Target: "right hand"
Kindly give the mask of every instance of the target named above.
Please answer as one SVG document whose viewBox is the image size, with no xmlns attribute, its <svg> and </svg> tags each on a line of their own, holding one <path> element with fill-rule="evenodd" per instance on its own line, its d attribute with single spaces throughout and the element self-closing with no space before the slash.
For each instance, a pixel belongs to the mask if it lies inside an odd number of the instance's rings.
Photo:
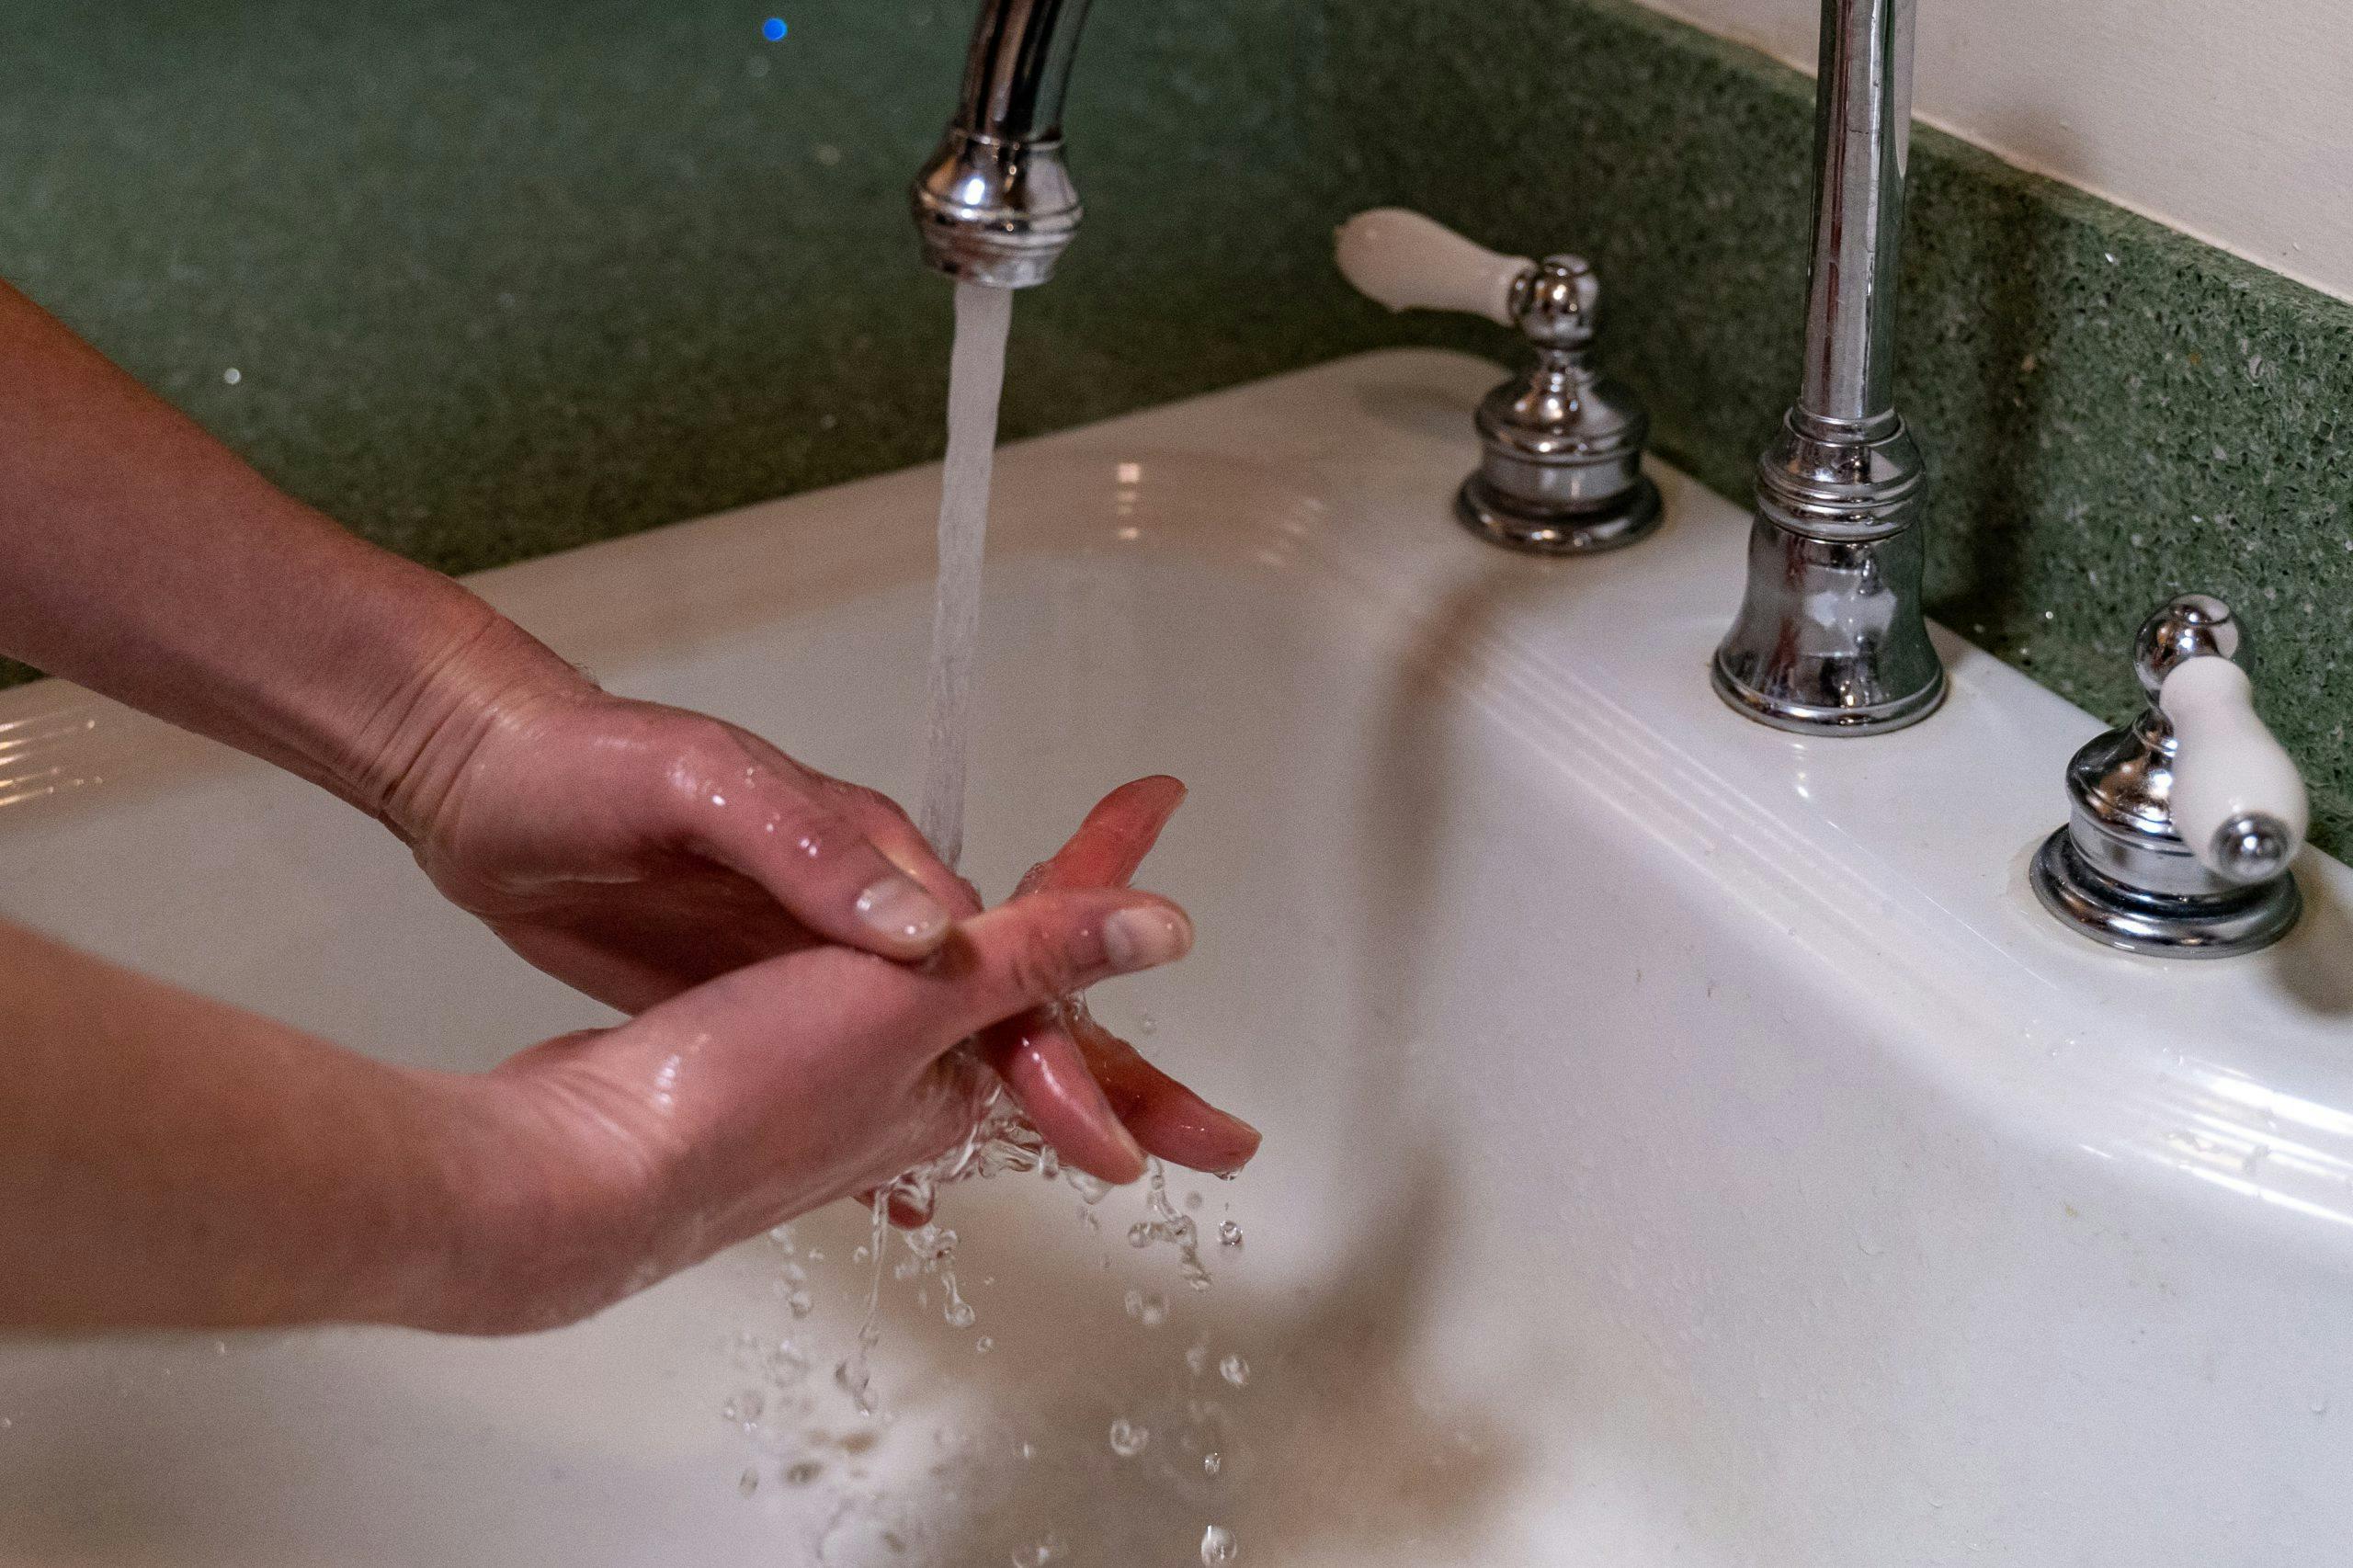
<svg viewBox="0 0 2353 1568">
<path fill-rule="evenodd" d="M 875 1187 L 965 1135 L 982 1104 L 987 1078 L 961 1041 L 1107 978 L 1173 961 L 1190 948 L 1191 925 L 1176 905 L 1149 894 L 1099 888 L 1036 890 L 957 924 L 931 960 L 914 966 L 835 945 L 803 948 L 713 979 L 615 1028 L 564 1036 L 528 1051 L 473 1084 L 504 1126 L 499 1167 L 468 1181 L 489 1210 L 434 1326 L 476 1332 L 528 1331 L 574 1320 L 725 1247 L 832 1200 Z"/>
</svg>

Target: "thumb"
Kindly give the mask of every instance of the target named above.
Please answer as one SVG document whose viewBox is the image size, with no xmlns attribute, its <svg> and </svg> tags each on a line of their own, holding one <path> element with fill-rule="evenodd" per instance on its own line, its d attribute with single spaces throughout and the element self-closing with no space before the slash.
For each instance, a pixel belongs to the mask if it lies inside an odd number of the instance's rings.
<svg viewBox="0 0 2353 1568">
<path fill-rule="evenodd" d="M 936 864 L 911 829 L 894 858 L 836 801 L 790 771 L 756 762 L 738 764 L 733 788 L 716 787 L 694 802 L 676 838 L 684 849 L 731 869 L 757 884 L 790 915 L 826 940 L 902 961 L 928 956 L 946 939 L 954 917 L 949 905 L 900 862 L 917 855 L 943 885 L 955 886 L 953 875 Z"/>
<path fill-rule="evenodd" d="M 1192 946 L 1193 929 L 1184 911 L 1168 900 L 1123 889 L 1044 890 L 1013 899 L 959 925 L 933 961 L 915 974 L 926 1008 L 949 1039 L 961 1040 L 1036 1006 L 1056 1002 L 1103 980 L 1170 963 L 1183 957 Z"/>
</svg>

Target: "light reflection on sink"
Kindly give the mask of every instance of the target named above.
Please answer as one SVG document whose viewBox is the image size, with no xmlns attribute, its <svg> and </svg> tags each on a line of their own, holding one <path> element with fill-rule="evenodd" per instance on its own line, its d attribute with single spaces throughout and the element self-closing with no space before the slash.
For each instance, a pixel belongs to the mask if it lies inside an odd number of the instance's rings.
<svg viewBox="0 0 2353 1568">
<path fill-rule="evenodd" d="M 998 1562 L 1054 1531 L 1072 1562 L 1189 1563 L 1205 1524 L 1230 1525 L 1247 1564 L 2309 1563 L 2352 1538 L 2353 957 L 2344 867 L 2306 857 L 2307 926 L 2272 953 L 2224 965 L 2169 965 L 2101 951 L 2049 924 L 2024 886 L 2025 856 L 2063 812 L 2059 767 L 2093 722 L 1957 642 L 1950 706 L 1920 729 L 1866 742 L 1803 741 L 1742 723 L 1708 693 L 1704 660 L 1737 596 L 1745 516 L 1666 472 L 1667 529 L 1626 555 L 1556 564 L 1497 553 L 1445 521 L 1490 368 L 1449 355 L 1376 355 L 1009 450 L 993 540 L 972 869 L 998 890 L 1111 781 L 1165 769 L 1195 786 L 1152 871 L 1202 931 L 1188 964 L 1104 990 L 1102 1013 L 1269 1133 L 1241 1181 L 1175 1180 L 1246 1233 L 1194 1296 L 1165 1251 L 1125 1244 L 1138 1197 L 1116 1193 L 1089 1231 L 1069 1189 L 1010 1177 L 947 1199 L 978 1324 L 958 1333 L 891 1285 L 875 1376 L 892 1415 L 870 1445 L 828 1372 L 857 1324 L 862 1214 L 813 1218 L 816 1312 L 792 1319 L 769 1244 L 750 1244 L 573 1331 L 490 1345 L 366 1332 L 0 1347 L 0 1560 L 12 1563 Z M 53 685 L 0 698 L 22 797 L 0 814 L 7 915 L 390 1057 L 465 1066 L 599 1017 L 437 903 L 389 837 L 306 788 Z M 708 708 L 767 733 L 819 767 L 909 792 L 915 772 L 932 474 L 893 476 L 490 574 L 485 589 L 616 688 Z M 745 1387 L 744 1332 L 809 1346 L 808 1408 L 749 1436 L 720 1413 Z M 1147 1329 L 1122 1309 L 1130 1289 L 1166 1295 L 1171 1321 Z M 1132 1459 L 1107 1440 L 1120 1415 L 1153 1433 Z M 1239 1390 L 1214 1369 L 1230 1350 L 1252 1367 Z"/>
</svg>

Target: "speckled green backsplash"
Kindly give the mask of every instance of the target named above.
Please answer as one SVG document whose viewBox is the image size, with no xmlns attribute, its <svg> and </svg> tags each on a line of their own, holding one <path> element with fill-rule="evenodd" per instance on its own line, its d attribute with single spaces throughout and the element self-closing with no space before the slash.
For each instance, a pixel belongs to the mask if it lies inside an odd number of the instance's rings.
<svg viewBox="0 0 2353 1568">
<path fill-rule="evenodd" d="M 0 10 L 0 269 L 286 483 L 383 543 L 459 572 L 931 458 L 939 447 L 949 299 L 914 262 L 900 191 L 949 107 L 970 0 L 809 0 L 779 45 L 759 40 L 760 9 L 702 0 L 50 0 Z M 1811 85 L 1776 64 L 1615 0 L 1498 0 L 1446 7 L 1376 0 L 1097 0 L 1069 117 L 1090 223 L 1054 287 L 1025 296 L 1017 319 L 1006 428 L 1030 434 L 1389 342 L 1439 342 L 1506 355 L 1504 334 L 1440 319 L 1389 318 L 1353 298 L 1328 268 L 1328 227 L 1358 206 L 1402 201 L 1507 249 L 1581 248 L 1603 269 L 1608 359 L 1651 399 L 1661 452 L 1736 497 L 1794 382 L 1808 208 Z M 2222 593 L 2255 624 L 2264 708 L 2314 778 L 2323 845 L 2352 849 L 2353 457 L 2336 447 L 2337 408 L 2353 406 L 2353 309 L 1924 131 L 1917 138 L 1900 325 L 1899 395 L 1935 471 L 1929 598 L 1937 616 L 2100 712 L 2130 710 L 2125 648 L 2142 613 L 2185 586 Z"/>
</svg>

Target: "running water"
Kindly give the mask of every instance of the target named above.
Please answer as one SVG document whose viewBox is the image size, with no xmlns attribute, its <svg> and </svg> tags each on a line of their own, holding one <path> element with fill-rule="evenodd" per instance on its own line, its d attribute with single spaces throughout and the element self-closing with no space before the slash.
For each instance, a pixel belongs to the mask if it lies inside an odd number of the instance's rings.
<svg viewBox="0 0 2353 1568">
<path fill-rule="evenodd" d="M 982 568 L 998 416 L 1013 298 L 1012 290 L 961 282 L 955 291 L 956 333 L 951 362 L 948 442 L 938 527 L 938 570 L 928 689 L 929 715 L 926 772 L 918 812 L 919 830 L 951 869 L 961 861 L 970 745 L 970 711 L 978 630 Z"/>
<path fill-rule="evenodd" d="M 938 523 L 938 571 L 928 687 L 926 770 L 917 816 L 919 829 L 948 866 L 958 865 L 962 846 L 982 574 L 997 421 L 1012 305 L 1011 291 L 960 283 L 949 404 L 949 437 Z M 861 1324 L 847 1354 L 835 1367 L 835 1381 L 864 1417 L 881 1416 L 871 1358 L 880 1342 L 880 1309 L 892 1210 L 922 1220 L 898 1235 L 906 1255 L 892 1272 L 915 1284 L 926 1301 L 936 1285 L 942 1319 L 951 1329 L 970 1329 L 977 1316 L 958 1285 L 955 1232 L 928 1221 L 940 1187 L 978 1177 L 1032 1172 L 1076 1189 L 1088 1229 L 1101 1228 L 1091 1210 L 1110 1191 L 1107 1185 L 1062 1165 L 995 1075 L 972 1056 L 964 1064 L 980 1076 L 976 1121 L 965 1139 L 870 1195 L 868 1240 L 858 1259 L 869 1267 Z M 1144 1217 L 1127 1233 L 1131 1247 L 1167 1246 L 1175 1252 L 1178 1276 L 1195 1291 L 1210 1287 L 1195 1220 L 1170 1201 L 1165 1169 L 1149 1161 Z M 1110 1449 L 1120 1459 L 1137 1459 L 1151 1440 L 1145 1426 L 1123 1416 L 1109 1427 Z M 1149 1330 L 1166 1321 L 1169 1308 L 1164 1296 L 1129 1291 L 1128 1313 Z M 1231 1563 L 1234 1555 L 1232 1531 L 1211 1524 L 1200 1539 L 1204 1564 Z M 1014 1553 L 1016 1564 L 1039 1563 L 1061 1554 L 1058 1536 Z M 1239 1389 L 1249 1374 L 1246 1361 L 1229 1354 L 1218 1369 L 1225 1382 Z M 1187 1369 L 1197 1382 L 1209 1366 L 1206 1339 L 1186 1353 Z M 1213 1449 L 1202 1460 L 1202 1475 L 1216 1477 L 1223 1459 Z M 1239 1227 L 1229 1221 L 1220 1233 L 1224 1245 L 1239 1245 Z M 1195 1419 L 1216 1407 L 1195 1398 L 1190 1407 Z M 748 1471 L 740 1488 L 749 1496 L 758 1476 Z M 974 1348 L 984 1353 L 994 1342 L 983 1335 Z"/>
</svg>

